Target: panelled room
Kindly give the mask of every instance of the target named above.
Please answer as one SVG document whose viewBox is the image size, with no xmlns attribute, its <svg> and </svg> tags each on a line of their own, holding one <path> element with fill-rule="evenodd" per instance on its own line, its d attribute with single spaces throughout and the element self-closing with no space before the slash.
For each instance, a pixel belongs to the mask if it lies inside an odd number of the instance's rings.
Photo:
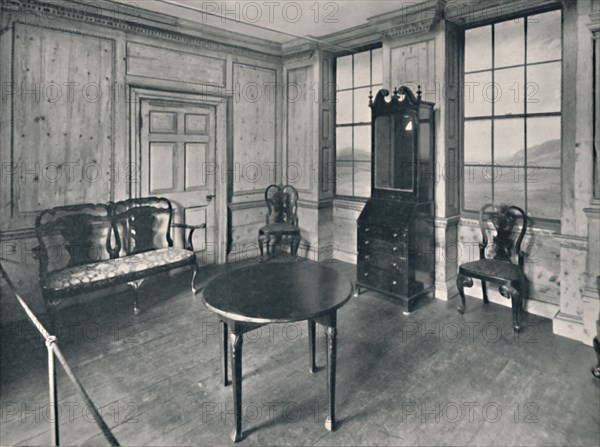
<svg viewBox="0 0 600 447">
<path fill-rule="evenodd" d="M 215 445 L 306 446 L 356 445 L 596 446 L 600 444 L 600 6 L 599 0 L 373 0 L 349 1 L 55 0 L 0 0 L 0 445 L 211 446 Z"/>
</svg>

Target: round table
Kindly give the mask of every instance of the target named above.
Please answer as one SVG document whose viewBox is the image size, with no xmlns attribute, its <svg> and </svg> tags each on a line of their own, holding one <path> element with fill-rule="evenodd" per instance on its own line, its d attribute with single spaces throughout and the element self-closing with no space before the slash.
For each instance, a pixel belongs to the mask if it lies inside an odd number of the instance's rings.
<svg viewBox="0 0 600 447">
<path fill-rule="evenodd" d="M 354 287 L 348 278 L 332 269 L 316 263 L 306 262 L 275 262 L 256 264 L 240 268 L 227 267 L 225 272 L 210 281 L 202 291 L 202 298 L 207 307 L 217 314 L 222 325 L 222 359 L 221 366 L 223 385 L 229 385 L 227 370 L 228 339 L 231 346 L 231 356 L 235 426 L 231 439 L 236 442 L 242 439 L 242 354 L 243 334 L 266 324 L 275 323 L 285 323 L 307 320 L 309 340 L 309 372 L 315 373 L 315 334 L 316 322 L 324 326 L 327 339 L 327 367 L 329 407 L 325 427 L 331 431 L 335 429 L 335 395 L 337 310 L 349 300 L 354 292 Z"/>
</svg>

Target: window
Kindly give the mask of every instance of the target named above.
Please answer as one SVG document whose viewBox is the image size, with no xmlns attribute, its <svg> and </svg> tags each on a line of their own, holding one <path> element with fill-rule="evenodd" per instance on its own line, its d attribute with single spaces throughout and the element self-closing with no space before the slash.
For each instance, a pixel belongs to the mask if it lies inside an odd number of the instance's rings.
<svg viewBox="0 0 600 447">
<path fill-rule="evenodd" d="M 378 48 L 336 58 L 336 192 L 337 196 L 358 197 L 370 197 L 371 188 L 371 110 L 368 105 L 370 90 L 374 95 L 382 86 L 382 49 Z"/>
<path fill-rule="evenodd" d="M 559 220 L 561 208 L 561 78 L 562 41 L 561 11 L 557 10 L 465 30 L 464 91 L 463 211 L 477 211 L 485 203 L 507 203 L 519 206 L 536 219 Z"/>
</svg>

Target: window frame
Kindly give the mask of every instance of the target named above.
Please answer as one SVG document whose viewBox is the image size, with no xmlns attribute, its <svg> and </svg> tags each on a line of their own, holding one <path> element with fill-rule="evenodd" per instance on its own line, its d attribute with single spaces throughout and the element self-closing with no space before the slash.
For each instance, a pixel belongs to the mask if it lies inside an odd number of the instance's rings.
<svg viewBox="0 0 600 447">
<path fill-rule="evenodd" d="M 460 70 L 460 78 L 463 91 L 460 107 L 461 124 L 460 165 L 461 172 L 460 181 L 460 216 L 473 219 L 479 219 L 479 210 L 473 210 L 465 209 L 465 189 L 466 167 L 471 166 L 475 167 L 490 166 L 490 164 L 478 163 L 465 163 L 465 122 L 470 121 L 479 121 L 490 120 L 492 125 L 490 146 L 492 178 L 494 178 L 493 170 L 495 166 L 514 169 L 514 166 L 494 163 L 494 124 L 495 120 L 522 119 L 524 128 L 524 165 L 521 169 L 527 172 L 527 120 L 531 118 L 558 117 L 560 122 L 561 157 L 562 155 L 562 143 L 564 136 L 563 99 L 564 73 L 564 12 L 562 7 L 554 5 L 525 11 L 519 14 L 495 17 L 471 23 L 462 27 L 462 46 Z M 522 113 L 508 114 L 494 117 L 494 103 L 491 104 L 491 115 L 478 115 L 469 117 L 465 117 L 465 75 L 490 72 L 492 84 L 495 81 L 495 71 L 514 68 L 523 68 L 523 79 L 524 83 L 522 91 L 524 104 Z M 527 18 L 536 15 L 560 10 L 561 18 L 561 28 L 560 35 L 561 55 L 560 59 L 550 59 L 540 62 L 528 63 L 527 58 Z M 560 62 L 560 95 L 560 112 L 527 112 L 527 67 Z M 524 60 L 522 64 L 502 66 L 496 69 L 494 58 L 495 42 L 495 34 L 494 25 L 504 22 L 519 19 L 523 19 L 525 23 L 524 28 Z M 465 53 L 466 31 L 479 28 L 492 25 L 492 32 L 491 39 L 492 63 L 490 68 L 465 71 Z M 535 218 L 535 222 L 538 227 L 556 231 L 560 231 L 561 225 L 561 213 L 554 219 L 532 216 L 529 212 L 527 189 L 526 183 L 524 179 L 524 192 L 525 210 L 529 218 Z M 544 166 L 539 169 L 552 169 L 558 171 L 560 176 L 560 188 L 558 197 L 562 208 L 562 175 L 563 169 L 562 160 L 560 166 L 554 167 Z M 492 182 L 492 202 L 497 205 L 502 202 L 494 203 L 494 182 Z"/>
<path fill-rule="evenodd" d="M 337 124 L 337 95 L 338 91 L 337 74 L 337 68 L 338 58 L 370 51 L 383 48 L 382 42 L 377 42 L 334 54 L 332 67 L 335 87 L 334 95 L 333 114 L 334 118 L 333 133 L 333 137 L 335 180 L 333 193 L 334 199 L 359 202 L 365 203 L 371 197 L 372 191 L 366 196 L 361 196 L 342 194 L 338 194 L 338 160 L 337 131 L 338 127 L 344 127 L 352 129 L 357 126 L 368 127 L 371 135 L 372 122 L 354 122 L 354 106 L 352 113 L 352 123 Z M 352 65 L 353 74 L 352 87 L 343 89 L 340 91 L 352 91 L 354 101 L 354 91 L 363 88 L 372 87 L 379 84 L 373 84 L 354 86 L 354 65 Z M 354 163 L 356 163 L 354 156 L 354 135 L 352 138 L 352 148 L 353 152 L 351 161 L 352 165 L 352 188 L 354 193 Z M 357 162 L 371 163 L 371 176 L 373 171 L 372 166 L 373 161 L 372 146 L 372 141 L 370 136 L 371 148 L 370 147 L 371 156 L 371 160 L 360 160 Z M 370 58 L 370 81 L 372 82 L 373 61 L 371 53 Z M 383 88 L 383 66 L 382 69 L 382 77 L 381 88 Z M 372 179 L 368 186 L 371 191 Z M 373 97 L 377 92 L 372 92 Z M 340 160 L 347 162 L 350 160 Z"/>
</svg>

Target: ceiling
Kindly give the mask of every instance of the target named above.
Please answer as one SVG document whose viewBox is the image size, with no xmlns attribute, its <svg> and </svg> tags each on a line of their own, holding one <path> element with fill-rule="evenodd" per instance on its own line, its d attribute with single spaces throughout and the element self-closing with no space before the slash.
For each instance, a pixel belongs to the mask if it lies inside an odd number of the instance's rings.
<svg viewBox="0 0 600 447">
<path fill-rule="evenodd" d="M 176 0 L 141 0 L 134 3 L 135 7 L 184 19 L 201 24 L 205 24 L 247 35 L 282 43 L 301 37 L 316 38 L 367 23 L 367 18 L 402 9 L 404 4 L 407 8 L 420 0 L 405 1 L 397 0 L 346 0 L 326 1 L 304 0 L 290 1 L 286 0 L 278 1 L 263 0 L 253 1 L 238 0 L 234 1 Z M 113 0 L 119 3 L 132 5 L 131 0 Z"/>
</svg>

